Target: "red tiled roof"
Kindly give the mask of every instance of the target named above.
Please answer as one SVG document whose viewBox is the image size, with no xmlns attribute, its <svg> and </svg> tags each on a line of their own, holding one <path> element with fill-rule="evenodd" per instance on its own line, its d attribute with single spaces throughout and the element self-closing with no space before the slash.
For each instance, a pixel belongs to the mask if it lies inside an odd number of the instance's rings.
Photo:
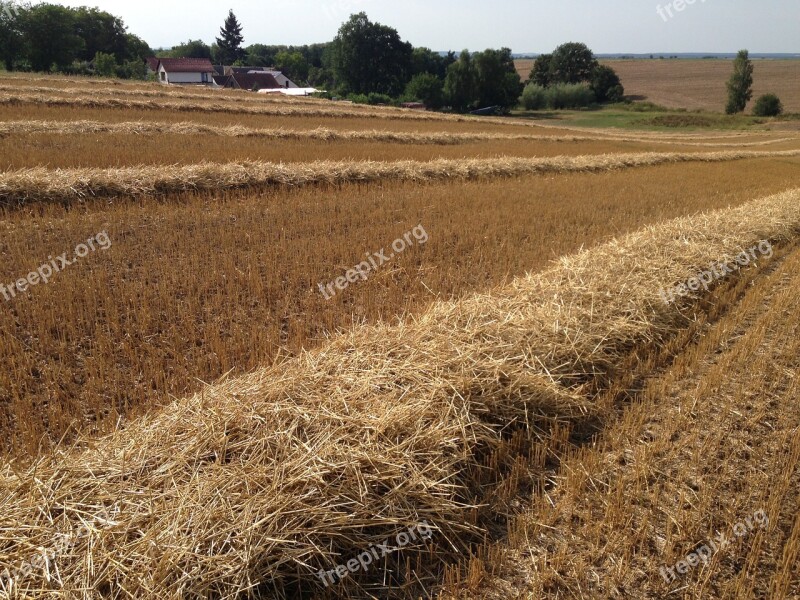
<svg viewBox="0 0 800 600">
<path fill-rule="evenodd" d="M 150 69 L 154 72 L 158 70 L 159 60 L 157 57 L 151 57 L 147 58 L 147 64 Z"/>
<path fill-rule="evenodd" d="M 189 72 L 214 73 L 215 71 L 209 59 L 185 58 L 163 58 L 159 60 L 167 73 L 185 73 Z"/>
</svg>

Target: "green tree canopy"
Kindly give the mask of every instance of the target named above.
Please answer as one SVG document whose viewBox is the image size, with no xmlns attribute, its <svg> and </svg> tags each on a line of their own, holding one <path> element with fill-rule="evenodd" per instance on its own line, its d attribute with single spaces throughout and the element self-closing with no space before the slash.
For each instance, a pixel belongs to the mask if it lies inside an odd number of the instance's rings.
<svg viewBox="0 0 800 600">
<path fill-rule="evenodd" d="M 426 73 L 432 74 L 442 80 L 446 77 L 447 67 L 456 60 L 455 53 L 450 52 L 445 56 L 424 47 L 414 48 L 412 55 L 412 74 L 415 75 Z"/>
<path fill-rule="evenodd" d="M 12 71 L 19 60 L 23 58 L 26 46 L 23 28 L 23 11 L 18 7 L 8 2 L 0 2 L 0 60 L 4 65 L 7 71 Z"/>
<path fill-rule="evenodd" d="M 430 109 L 436 110 L 442 107 L 443 103 L 443 84 L 442 80 L 432 73 L 424 72 L 414 76 L 408 84 L 404 94 L 404 98 L 409 101 L 415 101 L 424 103 Z"/>
<path fill-rule="evenodd" d="M 511 108 L 517 105 L 523 89 L 523 85 L 515 66 L 510 48 L 503 48 L 499 50 L 489 49 L 477 54 L 472 58 L 475 69 L 476 95 L 477 104 L 481 107 L 499 106 L 505 109 Z"/>
<path fill-rule="evenodd" d="M 552 56 L 549 67 L 550 83 L 564 83 L 573 84 L 590 80 L 593 72 L 598 64 L 592 52 L 585 44 L 571 42 L 558 46 Z"/>
<path fill-rule="evenodd" d="M 749 58 L 749 54 L 748 50 L 740 50 L 734 62 L 733 67 L 733 72 L 727 84 L 728 95 L 728 99 L 726 107 L 726 114 L 732 114 L 739 113 L 744 111 L 748 102 L 752 97 L 753 76 L 754 68 L 752 63 Z"/>
<path fill-rule="evenodd" d="M 211 59 L 212 55 L 211 47 L 200 40 L 188 40 L 187 42 L 174 47 L 165 53 L 162 53 L 163 57 L 172 58 L 206 58 Z"/>
<path fill-rule="evenodd" d="M 145 61 L 148 57 L 153 56 L 153 52 L 149 45 L 141 38 L 131 33 L 126 33 L 126 46 L 127 58 L 131 60 L 137 59 L 135 60 Z"/>
<path fill-rule="evenodd" d="M 75 12 L 63 6 L 51 4 L 39 4 L 28 9 L 23 20 L 23 27 L 28 49 L 28 57 L 32 68 L 37 71 L 51 71 L 52 67 L 63 68 L 71 65 L 74 60 L 84 52 L 85 44 L 75 31 L 77 30 Z"/>
<path fill-rule="evenodd" d="M 550 73 L 552 58 L 552 54 L 543 54 L 536 59 L 529 77 L 529 82 L 542 87 L 546 87 L 550 85 L 551 81 L 551 73 Z"/>
<path fill-rule="evenodd" d="M 597 102 L 617 102 L 621 101 L 624 94 L 624 89 L 620 79 L 614 69 L 606 65 L 598 65 L 593 72 L 590 82 L 590 86 L 595 95 Z"/>
<path fill-rule="evenodd" d="M 366 94 L 375 93 L 399 96 L 410 79 L 413 48 L 409 43 L 403 42 L 395 29 L 370 21 L 364 12 L 354 15 L 342 25 L 333 43 L 331 64 L 337 85 L 342 93 L 353 94 Z"/>
<path fill-rule="evenodd" d="M 275 57 L 274 62 L 274 66 L 286 75 L 291 80 L 304 82 L 308 80 L 309 72 L 309 65 L 302 53 L 297 51 L 292 52 L 285 50 L 278 53 Z"/>
<path fill-rule="evenodd" d="M 101 11 L 95 8 L 81 7 L 75 10 L 75 33 L 83 40 L 84 46 L 77 58 L 84 61 L 92 61 L 97 53 L 113 54 L 118 63 L 128 58 L 126 28 L 122 20 L 107 12 Z"/>
<path fill-rule="evenodd" d="M 455 111 L 464 112 L 474 107 L 477 95 L 476 70 L 469 50 L 464 49 L 461 53 L 458 60 L 448 67 L 444 86 L 445 100 Z"/>
<path fill-rule="evenodd" d="M 223 26 L 220 30 L 220 37 L 216 38 L 217 51 L 216 60 L 221 63 L 228 65 L 245 58 L 247 54 L 242 48 L 242 44 L 244 40 L 242 33 L 242 27 L 232 10 L 230 10 Z"/>
</svg>

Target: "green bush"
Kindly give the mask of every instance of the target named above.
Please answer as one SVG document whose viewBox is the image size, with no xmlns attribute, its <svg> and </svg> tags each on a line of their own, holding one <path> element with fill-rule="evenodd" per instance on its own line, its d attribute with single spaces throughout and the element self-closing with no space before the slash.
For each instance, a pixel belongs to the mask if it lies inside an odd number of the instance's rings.
<svg viewBox="0 0 800 600">
<path fill-rule="evenodd" d="M 590 81 L 590 86 L 593 91 L 598 102 L 620 102 L 625 94 L 619 77 L 613 69 L 605 65 L 598 65 L 592 73 Z"/>
<path fill-rule="evenodd" d="M 365 94 L 351 94 L 346 97 L 350 101 L 357 104 L 369 104 L 369 97 Z"/>
<path fill-rule="evenodd" d="M 547 107 L 546 90 L 543 86 L 533 83 L 529 83 L 524 89 L 522 96 L 522 105 L 527 110 L 540 110 Z"/>
<path fill-rule="evenodd" d="M 374 92 L 367 95 L 367 100 L 368 104 L 375 105 L 382 104 L 391 105 L 395 104 L 395 100 L 390 96 L 385 94 L 375 93 Z"/>
<path fill-rule="evenodd" d="M 404 100 L 411 102 L 420 102 L 426 105 L 427 108 L 437 110 L 443 106 L 443 89 L 444 85 L 443 81 L 436 76 L 430 73 L 420 73 L 412 78 L 406 87 L 404 95 Z"/>
<path fill-rule="evenodd" d="M 103 77 L 115 77 L 117 65 L 115 56 L 109 53 L 97 52 L 94 58 L 94 67 L 96 75 Z"/>
<path fill-rule="evenodd" d="M 546 88 L 530 82 L 523 91 L 522 100 L 523 107 L 528 110 L 540 110 L 546 108 L 555 110 L 584 108 L 596 104 L 596 96 L 590 87 L 586 83 L 574 84 L 554 84 Z"/>
<path fill-rule="evenodd" d="M 767 94 L 758 98 L 753 109 L 753 115 L 761 117 L 772 117 L 777 116 L 783 113 L 783 106 L 779 98 L 774 94 Z"/>
<path fill-rule="evenodd" d="M 546 102 L 548 107 L 555 110 L 581 108 L 590 106 L 596 102 L 595 94 L 586 84 L 582 83 L 576 84 L 555 84 L 545 89 L 545 94 Z"/>
</svg>

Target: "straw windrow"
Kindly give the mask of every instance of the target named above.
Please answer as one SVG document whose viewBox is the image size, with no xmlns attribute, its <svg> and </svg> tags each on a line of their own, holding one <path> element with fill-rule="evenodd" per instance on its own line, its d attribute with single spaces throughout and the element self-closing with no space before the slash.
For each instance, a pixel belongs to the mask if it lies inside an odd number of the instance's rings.
<svg viewBox="0 0 800 600">
<path fill-rule="evenodd" d="M 454 145 L 490 141 L 530 141 L 558 143 L 562 142 L 609 141 L 706 147 L 748 147 L 763 146 L 798 140 L 797 138 L 785 137 L 746 142 L 697 142 L 684 139 L 656 139 L 644 136 L 533 135 L 480 132 L 412 132 L 377 130 L 342 130 L 325 128 L 307 129 L 261 129 L 242 126 L 216 126 L 190 122 L 174 123 L 147 121 L 120 122 L 78 121 L 0 121 L 0 137 L 40 134 L 61 135 L 110 134 L 145 135 L 165 134 L 174 135 L 208 135 L 239 138 L 258 138 L 280 140 L 307 140 L 329 142 L 341 142 L 362 141 L 378 143 Z"/>
<path fill-rule="evenodd" d="M 800 156 L 800 150 L 739 152 L 615 154 L 549 158 L 443 159 L 427 162 L 412 161 L 378 162 L 323 161 L 281 164 L 260 162 L 202 163 L 194 165 L 166 167 L 161 165 L 107 169 L 58 169 L 34 168 L 0 173 L 0 201 L 8 205 L 23 205 L 30 202 L 72 202 L 94 197 L 143 197 L 193 191 L 211 191 L 260 187 L 324 184 L 368 183 L 384 181 L 402 181 L 425 182 L 444 180 L 471 180 L 484 178 L 561 173 L 602 172 L 630 168 L 692 162 L 720 162 L 747 159 Z"/>
<path fill-rule="evenodd" d="M 336 592 L 362 596 L 424 576 L 449 555 L 474 540 L 484 519 L 502 511 L 486 478 L 498 465 L 485 463 L 513 432 L 546 449 L 550 443 L 541 420 L 576 421 L 594 413 L 592 389 L 615 377 L 629 352 L 667 340 L 692 317 L 681 304 L 665 305 L 659 289 L 686 279 L 713 260 L 722 260 L 763 239 L 790 242 L 800 235 L 800 189 L 735 208 L 671 221 L 558 261 L 552 268 L 499 289 L 456 302 L 438 303 L 420 317 L 351 331 L 319 349 L 252 375 L 212 386 L 99 441 L 82 440 L 81 449 L 64 449 L 25 468 L 2 467 L 0 478 L 0 561 L 13 566 L 51 547 L 56 533 L 69 534 L 89 521 L 90 531 L 40 568 L 14 580 L 17 591 L 54 590 L 50 596 L 89 597 L 169 598 L 236 597 L 252 592 L 281 596 L 322 588 L 316 573 L 343 563 L 393 535 L 425 520 L 432 526 L 436 553 L 416 544 L 340 584 Z M 116 517 L 99 522 L 92 517 L 115 506 Z"/>
</svg>

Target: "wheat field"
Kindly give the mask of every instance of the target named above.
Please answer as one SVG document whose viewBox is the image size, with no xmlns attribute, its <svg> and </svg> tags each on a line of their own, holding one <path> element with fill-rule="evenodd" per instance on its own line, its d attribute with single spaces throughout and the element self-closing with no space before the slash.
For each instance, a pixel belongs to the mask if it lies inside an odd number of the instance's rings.
<svg viewBox="0 0 800 600">
<path fill-rule="evenodd" d="M 463 117 L 315 101 L 266 100 L 254 95 L 94 80 L 0 77 L 0 513 L 0 598 L 550 598 L 579 597 L 790 598 L 800 596 L 800 523 L 796 519 L 800 474 L 797 342 L 800 135 L 770 131 L 673 133 L 568 128 L 533 120 Z M 753 263 L 667 304 L 662 292 L 751 247 Z M 741 524 L 748 529 L 735 543 L 684 572 L 674 570 L 714 534 Z M 378 557 L 388 538 L 397 546 Z M 768 242 L 770 255 L 754 256 Z"/>
</svg>

